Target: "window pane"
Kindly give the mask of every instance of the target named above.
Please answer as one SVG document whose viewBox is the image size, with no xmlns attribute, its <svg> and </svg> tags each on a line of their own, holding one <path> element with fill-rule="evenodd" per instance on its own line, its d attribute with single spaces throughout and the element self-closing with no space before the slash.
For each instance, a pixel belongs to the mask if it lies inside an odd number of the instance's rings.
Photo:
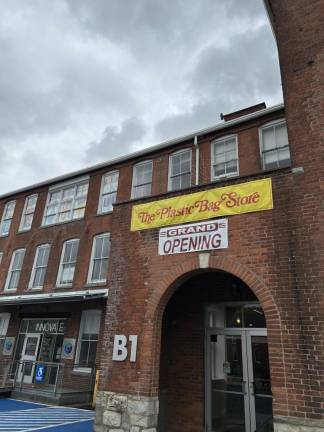
<svg viewBox="0 0 324 432">
<path fill-rule="evenodd" d="M 96 237 L 95 239 L 95 243 L 94 258 L 101 258 L 102 256 L 103 241 L 104 241 L 103 237 Z"/>
<path fill-rule="evenodd" d="M 236 151 L 230 151 L 232 152 L 227 152 L 226 155 L 226 160 L 227 162 L 232 160 L 236 160 L 237 158 Z"/>
<path fill-rule="evenodd" d="M 181 188 L 185 188 L 190 187 L 191 183 L 191 173 L 187 174 L 185 174 L 180 177 L 181 179 Z"/>
<path fill-rule="evenodd" d="M 227 152 L 231 151 L 235 151 L 236 153 L 236 140 L 234 137 L 233 139 L 226 141 L 226 150 Z"/>
<path fill-rule="evenodd" d="M 86 196 L 88 191 L 88 183 L 85 183 L 77 186 L 76 196 L 78 197 L 82 196 Z"/>
<path fill-rule="evenodd" d="M 92 338 L 99 334 L 100 325 L 101 313 L 95 310 L 93 311 L 87 311 L 84 316 L 83 335 L 88 334 L 93 335 Z"/>
<path fill-rule="evenodd" d="M 226 167 L 226 173 L 236 173 L 237 171 L 237 160 L 233 160 L 229 162 L 227 162 Z"/>
<path fill-rule="evenodd" d="M 95 341 L 91 341 L 89 344 L 88 364 L 90 366 L 94 365 L 95 364 L 96 356 L 97 342 Z"/>
<path fill-rule="evenodd" d="M 106 195 L 103 196 L 102 201 L 102 207 L 101 211 L 103 212 L 110 211 L 113 209 L 113 204 L 116 202 L 117 192 L 113 192 L 113 193 Z"/>
<path fill-rule="evenodd" d="M 276 148 L 275 136 L 273 127 L 270 127 L 262 130 L 262 135 L 263 151 L 271 150 L 272 149 Z"/>
<path fill-rule="evenodd" d="M 9 220 L 4 220 L 1 225 L 1 235 L 7 235 L 9 232 L 11 223 L 11 219 L 7 219 Z"/>
<path fill-rule="evenodd" d="M 101 260 L 101 265 L 99 279 L 102 280 L 106 280 L 107 276 L 108 264 L 108 260 L 109 259 L 105 258 Z"/>
<path fill-rule="evenodd" d="M 61 279 L 60 283 L 65 284 L 69 284 L 73 282 L 73 280 L 75 265 L 73 264 L 64 264 L 63 267 L 62 272 Z"/>
<path fill-rule="evenodd" d="M 52 203 L 57 201 L 60 200 L 61 195 L 61 191 L 57 191 L 59 192 L 54 192 L 50 194 L 50 198 L 49 202 Z"/>
<path fill-rule="evenodd" d="M 225 174 L 225 163 L 219 163 L 221 164 L 216 164 L 214 167 L 214 175 L 215 177 L 220 176 Z"/>
<path fill-rule="evenodd" d="M 66 245 L 65 246 L 64 251 L 63 263 L 66 263 L 70 261 L 72 246 L 72 242 L 68 242 L 64 244 Z"/>
<path fill-rule="evenodd" d="M 32 212 L 35 208 L 37 200 L 37 196 L 35 196 L 27 198 L 26 212 L 29 213 L 27 212 Z"/>
<path fill-rule="evenodd" d="M 75 219 L 84 217 L 84 213 L 88 189 L 88 182 L 84 182 L 56 191 L 50 193 L 48 203 L 45 210 L 44 224 L 47 225 L 59 222 L 66 222 Z"/>
<path fill-rule="evenodd" d="M 71 255 L 71 261 L 76 261 L 78 249 L 79 244 L 79 240 L 75 240 L 75 242 L 74 240 L 72 244 Z"/>
<path fill-rule="evenodd" d="M 277 147 L 281 147 L 286 146 L 288 145 L 288 141 L 287 128 L 285 124 L 280 124 L 282 125 L 277 125 L 275 131 Z"/>
<path fill-rule="evenodd" d="M 88 361 L 88 355 L 90 343 L 89 341 L 82 341 L 81 344 L 79 357 L 79 361 L 80 365 L 87 365 Z"/>
<path fill-rule="evenodd" d="M 103 248 L 102 256 L 104 257 L 108 257 L 109 256 L 109 252 L 110 240 L 108 235 L 104 237 Z"/>
<path fill-rule="evenodd" d="M 13 216 L 15 206 L 15 202 L 11 202 L 6 205 L 5 213 L 5 217 L 6 219 L 14 217 Z"/>
<path fill-rule="evenodd" d="M 282 149 L 281 149 L 277 152 L 279 152 L 278 157 L 279 155 L 279 166 L 282 167 L 289 166 L 290 164 L 290 155 L 289 148 L 287 147 Z"/>
<path fill-rule="evenodd" d="M 277 156 L 277 150 L 275 150 L 264 154 L 264 162 L 265 168 L 270 169 L 274 169 L 278 167 Z"/>
<path fill-rule="evenodd" d="M 42 287 L 44 283 L 45 275 L 45 268 L 39 268 L 35 270 L 35 275 L 34 280 L 32 286 L 35 287 Z"/>
<path fill-rule="evenodd" d="M 71 218 L 76 219 L 83 218 L 84 216 L 85 210 L 84 206 L 83 208 L 77 209 L 73 211 L 73 217 Z"/>
<path fill-rule="evenodd" d="M 224 142 L 219 142 L 221 143 L 215 143 L 214 146 L 214 155 L 218 155 L 223 154 L 225 150 L 225 146 Z"/>
<path fill-rule="evenodd" d="M 171 176 L 179 175 L 181 171 L 181 160 L 180 155 L 174 155 L 172 156 L 171 165 Z"/>
<path fill-rule="evenodd" d="M 180 176 L 176 177 L 171 178 L 171 190 L 176 190 L 181 188 L 180 181 Z"/>
</svg>

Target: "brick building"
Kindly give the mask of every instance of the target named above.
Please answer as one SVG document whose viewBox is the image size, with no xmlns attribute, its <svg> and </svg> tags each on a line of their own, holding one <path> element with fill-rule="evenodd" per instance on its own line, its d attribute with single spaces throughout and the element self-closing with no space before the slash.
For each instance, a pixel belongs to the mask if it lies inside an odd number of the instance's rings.
<svg viewBox="0 0 324 432">
<path fill-rule="evenodd" d="M 321 20 L 324 15 L 323 1 L 274 0 L 265 2 L 277 37 L 286 105 L 267 108 L 262 104 L 224 116 L 224 121 L 210 128 L 110 162 L 2 196 L 0 204 L 0 321 L 2 386 L 13 385 L 20 397 L 45 398 L 47 391 L 66 402 L 84 401 L 92 392 L 94 366 L 100 370 L 95 431 L 169 432 L 262 431 L 271 430 L 274 422 L 277 431 L 323 429 L 323 231 L 321 224 L 323 187 L 324 75 L 324 40 Z"/>
</svg>

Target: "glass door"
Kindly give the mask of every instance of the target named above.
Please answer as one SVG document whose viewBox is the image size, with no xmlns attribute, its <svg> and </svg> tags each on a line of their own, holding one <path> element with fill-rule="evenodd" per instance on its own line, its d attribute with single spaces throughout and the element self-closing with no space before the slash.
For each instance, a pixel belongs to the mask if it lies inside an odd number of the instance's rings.
<svg viewBox="0 0 324 432">
<path fill-rule="evenodd" d="M 207 412 L 209 412 L 207 423 L 209 432 L 250 432 L 250 422 L 247 386 L 247 373 L 245 349 L 245 342 L 242 336 L 242 332 L 233 330 L 231 331 L 225 330 L 221 332 L 211 332 L 208 336 L 208 343 L 207 356 L 210 366 L 207 365 L 208 375 Z"/>
<path fill-rule="evenodd" d="M 38 351 L 40 340 L 40 334 L 35 333 L 33 334 L 27 334 L 24 341 L 21 357 L 20 359 L 21 363 L 20 363 L 17 377 L 17 381 L 20 382 L 23 378 L 23 382 L 28 383 L 32 383 L 35 366 L 35 362 L 37 358 Z"/>
<path fill-rule="evenodd" d="M 207 330 L 206 369 L 207 373 L 206 392 L 206 423 L 208 432 L 252 432 L 256 431 L 265 432 L 272 432 L 272 402 L 266 330 L 235 330 L 224 329 L 220 330 Z"/>
<path fill-rule="evenodd" d="M 268 352 L 267 336 L 265 331 L 251 330 L 253 331 L 246 331 L 248 366 L 250 405 L 252 425 L 252 431 L 256 430 L 262 432 L 271 432 L 273 428 L 272 398 Z"/>
</svg>

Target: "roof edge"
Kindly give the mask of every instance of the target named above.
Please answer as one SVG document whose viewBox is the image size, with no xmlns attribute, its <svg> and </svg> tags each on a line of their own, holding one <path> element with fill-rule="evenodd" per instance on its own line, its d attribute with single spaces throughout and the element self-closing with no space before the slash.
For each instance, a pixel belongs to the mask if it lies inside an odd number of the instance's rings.
<svg viewBox="0 0 324 432">
<path fill-rule="evenodd" d="M 192 139 L 196 136 L 197 137 L 220 130 L 229 128 L 236 125 L 262 116 L 280 110 L 284 108 L 284 104 L 282 103 L 265 109 L 245 115 L 239 118 L 219 123 L 213 126 L 198 130 L 192 133 L 181 136 L 141 150 L 103 162 L 65 174 L 21 188 L 0 195 L 0 199 L 8 198 L 14 195 L 45 186 L 74 178 L 78 176 L 84 175 L 103 168 L 108 168 L 114 165 L 152 153 Z"/>
</svg>

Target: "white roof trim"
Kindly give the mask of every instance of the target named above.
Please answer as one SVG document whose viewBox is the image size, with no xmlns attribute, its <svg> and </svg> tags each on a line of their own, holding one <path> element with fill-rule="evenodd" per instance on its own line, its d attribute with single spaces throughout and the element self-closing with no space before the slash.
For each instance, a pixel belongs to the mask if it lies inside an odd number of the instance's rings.
<svg viewBox="0 0 324 432">
<path fill-rule="evenodd" d="M 94 289 L 92 290 L 84 290 L 68 292 L 41 293 L 29 294 L 0 296 L 0 305 L 8 304 L 33 303 L 72 301 L 89 300 L 93 298 L 107 298 L 109 289 Z"/>
<path fill-rule="evenodd" d="M 238 124 L 257 118 L 270 113 L 278 111 L 284 108 L 284 104 L 278 104 L 271 107 L 260 110 L 229 121 L 219 123 L 213 126 L 199 130 L 190 134 L 184 135 L 174 139 L 166 141 L 160 144 L 143 149 L 111 160 L 56 177 L 25 187 L 0 195 L 0 200 L 17 194 L 52 184 L 64 181 L 84 174 L 88 174 L 96 170 L 104 168 L 108 168 L 120 163 L 143 156 L 146 156 L 159 150 L 173 146 L 194 138 L 200 136 L 220 130 L 229 128 Z"/>
</svg>

